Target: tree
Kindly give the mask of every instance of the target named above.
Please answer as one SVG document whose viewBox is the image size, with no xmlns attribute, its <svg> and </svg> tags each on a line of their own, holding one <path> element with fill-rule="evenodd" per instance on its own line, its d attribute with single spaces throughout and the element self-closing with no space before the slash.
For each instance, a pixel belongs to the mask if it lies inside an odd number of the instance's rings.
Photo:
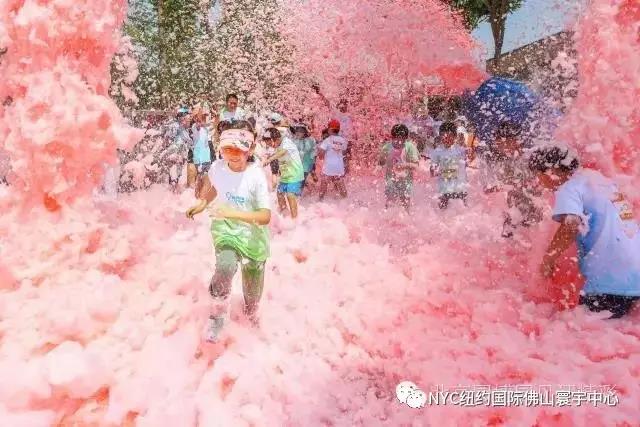
<svg viewBox="0 0 640 427">
<path fill-rule="evenodd" d="M 130 0 L 128 16 L 124 26 L 124 33 L 131 40 L 138 64 L 139 75 L 133 86 L 139 102 L 137 109 L 168 109 L 180 104 L 190 105 L 202 101 L 214 102 L 222 100 L 228 92 L 238 92 L 250 107 L 267 103 L 273 106 L 281 102 L 282 89 L 291 78 L 290 49 L 284 41 L 277 28 L 279 8 L 277 0 Z M 112 67 L 112 80 L 117 83 L 122 68 Z M 121 97 L 115 97 L 122 108 Z"/>
<path fill-rule="evenodd" d="M 523 0 L 449 0 L 450 4 L 461 13 L 466 25 L 469 30 L 473 30 L 482 22 L 488 21 L 490 24 L 494 41 L 494 60 L 498 62 L 502 52 L 507 15 L 520 7 Z"/>
</svg>

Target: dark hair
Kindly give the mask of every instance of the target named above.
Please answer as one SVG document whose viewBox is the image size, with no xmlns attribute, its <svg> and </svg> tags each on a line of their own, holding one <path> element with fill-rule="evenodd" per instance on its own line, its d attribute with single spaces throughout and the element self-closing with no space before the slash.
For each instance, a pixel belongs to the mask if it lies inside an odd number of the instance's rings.
<svg viewBox="0 0 640 427">
<path fill-rule="evenodd" d="M 328 128 L 324 128 L 321 133 L 321 137 L 323 140 L 329 137 L 329 130 Z"/>
<path fill-rule="evenodd" d="M 457 129 L 456 125 L 452 122 L 447 121 L 449 122 L 443 122 L 440 127 L 439 133 L 441 134 L 446 133 L 457 133 Z"/>
<path fill-rule="evenodd" d="M 239 99 L 237 95 L 238 94 L 232 93 L 231 93 L 226 96 L 226 102 L 227 102 L 231 99 L 233 98 L 237 100 L 238 101 Z"/>
<path fill-rule="evenodd" d="M 515 137 L 519 136 L 522 132 L 522 128 L 519 124 L 509 121 L 502 121 L 499 125 L 495 133 L 496 137 L 506 138 Z"/>
<path fill-rule="evenodd" d="M 391 132 L 392 137 L 402 137 L 407 138 L 409 135 L 409 130 L 407 126 L 403 124 L 397 124 L 392 127 Z"/>
<path fill-rule="evenodd" d="M 271 139 L 275 140 L 280 139 L 281 139 L 281 134 L 279 130 L 276 128 L 274 127 L 266 129 L 268 130 L 266 131 L 269 132 Z"/>
<path fill-rule="evenodd" d="M 296 123 L 292 125 L 291 125 L 289 129 L 290 129 L 291 133 L 294 134 L 299 130 L 305 131 L 304 132 L 304 136 L 306 139 L 310 135 L 308 127 L 303 123 Z"/>
<path fill-rule="evenodd" d="M 580 164 L 576 155 L 567 148 L 554 145 L 553 146 L 539 147 L 532 152 L 529 158 L 529 167 L 532 171 L 545 172 L 551 169 L 558 169 L 562 171 L 571 173 L 572 172 L 579 168 Z"/>
<path fill-rule="evenodd" d="M 229 121 L 222 121 L 219 123 L 217 128 L 219 133 L 227 130 L 236 129 L 245 130 L 249 131 L 253 134 L 255 139 L 255 129 L 251 122 L 247 120 L 231 120 L 233 121 L 227 120 Z"/>
</svg>

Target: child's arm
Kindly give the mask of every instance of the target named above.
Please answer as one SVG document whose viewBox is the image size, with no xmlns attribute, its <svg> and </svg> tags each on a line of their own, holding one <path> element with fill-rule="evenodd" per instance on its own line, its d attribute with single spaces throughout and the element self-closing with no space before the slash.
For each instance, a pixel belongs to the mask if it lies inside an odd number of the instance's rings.
<svg viewBox="0 0 640 427">
<path fill-rule="evenodd" d="M 268 209 L 259 209 L 255 211 L 247 212 L 241 211 L 225 206 L 220 206 L 210 215 L 218 219 L 230 219 L 240 221 L 251 224 L 261 225 L 265 225 L 269 224 L 271 217 L 271 211 Z"/>
<path fill-rule="evenodd" d="M 277 160 L 281 158 L 287 154 L 287 151 L 281 148 L 279 148 L 276 152 L 276 153 L 269 157 L 268 158 L 268 159 L 263 162 L 263 166 L 265 166 L 269 165 L 272 161 Z"/>
<path fill-rule="evenodd" d="M 399 167 L 400 169 L 409 170 L 415 170 L 418 168 L 419 164 L 419 158 L 417 150 L 414 152 L 412 148 L 409 153 L 407 155 L 406 161 L 400 164 Z"/>
<path fill-rule="evenodd" d="M 542 266 L 540 267 L 542 275 L 546 277 L 551 277 L 555 270 L 555 266 L 558 259 L 569 247 L 574 242 L 578 232 L 581 221 L 580 217 L 573 215 L 566 215 L 562 217 L 562 222 L 553 237 L 543 258 Z"/>
<path fill-rule="evenodd" d="M 324 159 L 326 153 L 327 147 L 328 146 L 323 143 L 322 143 L 317 146 L 317 158 L 322 159 L 320 160 Z"/>
<path fill-rule="evenodd" d="M 329 110 L 331 108 L 330 103 L 329 101 L 321 91 L 319 86 L 318 84 L 314 84 L 313 83 L 312 88 L 319 96 L 322 101 Z"/>
<path fill-rule="evenodd" d="M 188 209 L 186 213 L 187 217 L 191 219 L 196 215 L 204 211 L 208 205 L 210 203 L 216 198 L 217 194 L 216 190 L 211 184 L 208 176 L 204 176 L 200 181 L 200 185 L 196 189 L 196 196 L 198 199 L 198 204 Z"/>
<path fill-rule="evenodd" d="M 417 169 L 418 165 L 418 163 L 413 161 L 407 161 L 407 162 L 399 164 L 397 167 L 399 169 L 409 170 L 413 170 Z"/>
</svg>

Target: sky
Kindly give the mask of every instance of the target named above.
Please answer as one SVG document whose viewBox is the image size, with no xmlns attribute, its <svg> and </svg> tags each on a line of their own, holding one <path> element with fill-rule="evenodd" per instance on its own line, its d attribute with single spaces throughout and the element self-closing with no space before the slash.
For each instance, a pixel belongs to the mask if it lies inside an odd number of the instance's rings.
<svg viewBox="0 0 640 427">
<path fill-rule="evenodd" d="M 503 52 L 507 52 L 514 49 L 563 30 L 572 23 L 584 4 L 586 0 L 525 0 L 521 8 L 512 14 L 508 16 L 507 20 Z M 483 23 L 471 34 L 487 48 L 486 58 L 493 56 L 493 39 L 489 23 Z"/>
</svg>

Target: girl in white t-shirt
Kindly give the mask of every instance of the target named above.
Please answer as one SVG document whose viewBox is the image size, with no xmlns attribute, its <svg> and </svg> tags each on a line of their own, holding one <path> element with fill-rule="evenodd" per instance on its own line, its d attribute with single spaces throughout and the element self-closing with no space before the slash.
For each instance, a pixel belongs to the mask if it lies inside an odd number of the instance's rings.
<svg viewBox="0 0 640 427">
<path fill-rule="evenodd" d="M 233 129 L 224 130 L 220 136 L 220 148 L 223 159 L 213 163 L 207 174 L 201 181 L 196 193 L 198 204 L 187 210 L 187 216 L 191 218 L 204 211 L 214 199 L 216 203 L 211 210 L 211 229 L 216 257 L 216 269 L 211 281 L 209 290 L 214 300 L 214 306 L 209 318 L 206 335 L 207 341 L 216 342 L 228 316 L 232 278 L 241 264 L 244 299 L 244 312 L 251 322 L 257 325 L 257 309 L 263 291 L 265 263 L 269 255 L 269 236 L 267 227 L 271 218 L 271 205 L 266 177 L 258 164 L 249 162 L 255 139 L 251 126 L 240 121 Z"/>
</svg>

